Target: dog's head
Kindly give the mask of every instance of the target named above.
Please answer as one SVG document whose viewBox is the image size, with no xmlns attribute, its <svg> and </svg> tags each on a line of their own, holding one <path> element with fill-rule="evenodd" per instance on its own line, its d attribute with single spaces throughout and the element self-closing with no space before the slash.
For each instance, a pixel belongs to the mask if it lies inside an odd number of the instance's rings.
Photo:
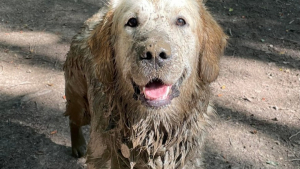
<svg viewBox="0 0 300 169">
<path fill-rule="evenodd" d="M 110 5 L 108 11 L 101 22 L 94 31 L 89 42 L 92 54 L 96 57 L 96 61 L 99 66 L 99 73 L 100 79 L 105 85 L 109 86 L 113 85 L 118 89 L 115 89 L 116 95 L 121 94 L 131 95 L 139 104 L 147 109 L 161 109 L 168 106 L 172 106 L 172 100 L 176 98 L 191 100 L 193 91 L 200 83 L 205 85 L 215 80 L 219 72 L 219 61 L 226 44 L 226 37 L 219 25 L 214 20 L 204 7 L 201 0 L 179 0 L 175 1 L 159 0 L 113 0 Z"/>
</svg>

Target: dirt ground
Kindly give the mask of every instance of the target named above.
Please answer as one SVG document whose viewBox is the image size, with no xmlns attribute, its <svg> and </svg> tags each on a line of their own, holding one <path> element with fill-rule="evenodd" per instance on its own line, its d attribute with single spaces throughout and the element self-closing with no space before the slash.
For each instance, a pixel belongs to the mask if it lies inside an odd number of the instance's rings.
<svg viewBox="0 0 300 169">
<path fill-rule="evenodd" d="M 225 168 L 238 169 L 300 169 L 300 0 L 208 0 L 206 5 L 230 37 L 229 44 L 225 54 L 221 61 L 221 72 L 217 81 L 212 84 L 213 98 L 218 114 L 218 119 L 209 133 L 205 146 L 205 169 L 221 169 Z M 71 156 L 70 139 L 67 118 L 62 115 L 65 109 L 64 88 L 64 81 L 62 67 L 71 39 L 80 29 L 84 21 L 101 7 L 101 2 L 94 0 L 0 0 L 0 169 L 79 169 L 85 167 L 84 159 L 76 159 Z M 84 131 L 88 133 L 88 126 Z"/>
</svg>

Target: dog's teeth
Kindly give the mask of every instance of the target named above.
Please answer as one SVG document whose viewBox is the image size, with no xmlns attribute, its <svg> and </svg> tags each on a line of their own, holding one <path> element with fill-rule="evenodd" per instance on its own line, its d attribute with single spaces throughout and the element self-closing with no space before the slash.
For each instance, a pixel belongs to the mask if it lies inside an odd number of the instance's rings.
<svg viewBox="0 0 300 169">
<path fill-rule="evenodd" d="M 170 91 L 170 87 L 167 87 L 166 96 L 168 95 Z"/>
<path fill-rule="evenodd" d="M 168 96 L 170 92 L 170 87 L 167 87 L 167 89 L 165 95 L 164 95 L 158 100 L 163 100 L 167 99 Z"/>
</svg>

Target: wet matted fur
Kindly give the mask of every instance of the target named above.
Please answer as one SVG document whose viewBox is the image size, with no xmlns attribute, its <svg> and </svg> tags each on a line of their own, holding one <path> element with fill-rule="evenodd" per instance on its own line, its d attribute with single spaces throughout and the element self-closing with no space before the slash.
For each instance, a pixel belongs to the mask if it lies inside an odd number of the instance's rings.
<svg viewBox="0 0 300 169">
<path fill-rule="evenodd" d="M 201 155 L 202 151 L 203 138 L 213 110 L 209 105 L 210 91 L 209 84 L 217 78 L 219 71 L 219 63 L 220 57 L 223 53 L 227 38 L 220 27 L 205 8 L 202 0 L 111 0 L 107 5 L 85 23 L 85 28 L 81 33 L 74 37 L 64 66 L 66 83 L 66 96 L 67 100 L 66 113 L 69 117 L 70 123 L 73 156 L 79 157 L 85 155 L 86 145 L 80 126 L 91 124 L 90 138 L 86 153 L 88 168 L 105 168 L 108 164 L 111 168 L 164 169 L 186 168 L 185 169 L 201 168 L 202 159 Z"/>
</svg>

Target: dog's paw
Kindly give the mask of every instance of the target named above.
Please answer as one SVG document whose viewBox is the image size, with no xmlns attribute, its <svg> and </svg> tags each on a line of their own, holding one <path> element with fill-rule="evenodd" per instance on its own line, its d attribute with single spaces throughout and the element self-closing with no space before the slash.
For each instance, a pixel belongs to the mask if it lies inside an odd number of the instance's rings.
<svg viewBox="0 0 300 169">
<path fill-rule="evenodd" d="M 86 147 L 87 147 L 85 143 L 84 144 L 76 146 L 73 146 L 72 149 L 72 155 L 77 158 L 83 157 L 85 155 L 86 151 Z"/>
</svg>

